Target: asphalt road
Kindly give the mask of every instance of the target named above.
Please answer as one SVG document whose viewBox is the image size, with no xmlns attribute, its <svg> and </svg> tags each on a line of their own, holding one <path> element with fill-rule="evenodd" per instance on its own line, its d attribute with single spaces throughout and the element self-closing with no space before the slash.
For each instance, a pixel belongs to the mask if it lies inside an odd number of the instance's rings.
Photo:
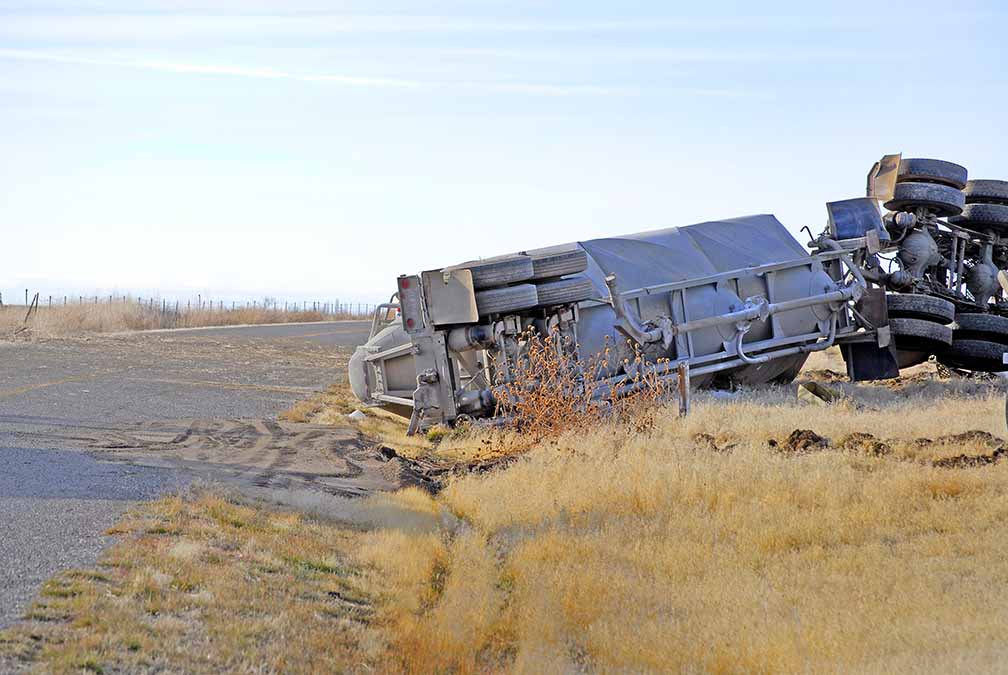
<svg viewBox="0 0 1008 675">
<path fill-rule="evenodd" d="M 178 337 L 223 337 L 232 336 L 304 341 L 333 346 L 355 346 L 366 341 L 371 325 L 371 321 L 339 321 L 302 324 L 279 324 L 255 326 L 221 327 L 172 330 L 162 332 Z"/>
<path fill-rule="evenodd" d="M 343 378 L 350 348 L 366 340 L 371 322 L 356 321 L 292 325 L 165 331 L 93 338 L 0 343 L 0 621 L 0 627 L 20 617 L 40 583 L 62 569 L 91 565 L 109 540 L 103 534 L 131 504 L 183 488 L 194 477 L 191 472 L 110 462 L 101 453 L 87 452 L 87 439 L 133 425 L 184 418 L 209 419 L 273 418 L 292 403 Z"/>
</svg>

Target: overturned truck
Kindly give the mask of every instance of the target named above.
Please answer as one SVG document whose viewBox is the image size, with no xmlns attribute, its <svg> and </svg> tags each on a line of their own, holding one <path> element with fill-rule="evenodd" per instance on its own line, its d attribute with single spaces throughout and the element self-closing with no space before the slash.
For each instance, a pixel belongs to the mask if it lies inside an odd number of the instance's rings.
<svg viewBox="0 0 1008 675">
<path fill-rule="evenodd" d="M 793 381 L 810 353 L 839 344 L 852 380 L 885 379 L 934 355 L 950 366 L 973 370 L 1004 370 L 1002 354 L 1008 347 L 1008 304 L 1005 299 L 1008 234 L 1008 182 L 967 180 L 965 168 L 949 162 L 888 156 L 877 162 L 869 172 L 867 196 L 827 204 L 828 226 L 804 248 L 773 215 L 748 216 L 538 249 L 400 276 L 396 295 L 375 313 L 370 340 L 351 357 L 348 374 L 354 393 L 364 404 L 385 406 L 410 418 L 410 431 L 497 415 L 502 387 L 518 373 L 531 341 L 550 334 L 561 337 L 552 343 L 574 363 L 594 363 L 580 376 L 591 380 L 593 396 L 616 397 L 634 390 L 643 367 L 651 378 L 675 379 L 685 409 L 690 388 Z M 616 352 L 601 368 L 593 357 L 607 348 Z"/>
</svg>

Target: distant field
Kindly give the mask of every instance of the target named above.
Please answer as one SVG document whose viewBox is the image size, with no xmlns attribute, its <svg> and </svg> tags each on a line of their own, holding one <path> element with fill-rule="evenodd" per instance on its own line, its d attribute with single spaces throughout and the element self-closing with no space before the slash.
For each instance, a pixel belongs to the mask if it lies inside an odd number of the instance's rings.
<svg viewBox="0 0 1008 675">
<path fill-rule="evenodd" d="M 327 311 L 309 308 L 305 310 L 267 307 L 240 307 L 188 308 L 184 305 L 177 311 L 171 308 L 163 312 L 161 303 L 147 303 L 122 299 L 112 302 L 88 303 L 47 306 L 43 304 L 29 314 L 26 306 L 0 306 L 0 337 L 18 335 L 53 336 L 154 329 L 320 321 L 360 318 L 367 312 Z"/>
</svg>

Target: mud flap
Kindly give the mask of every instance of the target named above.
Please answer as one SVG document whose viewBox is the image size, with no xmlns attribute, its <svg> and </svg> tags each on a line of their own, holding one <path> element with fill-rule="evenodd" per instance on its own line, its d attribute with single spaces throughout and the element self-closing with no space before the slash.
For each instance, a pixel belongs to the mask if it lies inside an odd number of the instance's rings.
<svg viewBox="0 0 1008 675">
<path fill-rule="evenodd" d="M 864 381 L 890 379 L 900 376 L 894 348 L 890 336 L 885 289 L 869 287 L 856 306 L 858 311 L 876 330 L 876 341 L 841 344 L 841 351 L 847 366 L 848 376 L 851 381 Z"/>
<path fill-rule="evenodd" d="M 842 354 L 847 366 L 847 373 L 850 380 L 855 382 L 885 379 L 891 379 L 899 376 L 899 371 L 892 346 L 880 347 L 873 342 L 845 344 L 841 346 Z"/>
</svg>

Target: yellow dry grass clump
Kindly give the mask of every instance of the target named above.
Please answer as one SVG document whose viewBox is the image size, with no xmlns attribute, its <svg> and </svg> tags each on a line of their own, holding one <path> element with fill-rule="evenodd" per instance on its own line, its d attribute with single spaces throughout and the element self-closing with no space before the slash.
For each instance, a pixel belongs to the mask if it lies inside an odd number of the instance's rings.
<svg viewBox="0 0 1008 675">
<path fill-rule="evenodd" d="M 0 633 L 0 671 L 6 663 L 32 664 L 44 673 L 161 672 L 198 673 L 241 672 L 340 672 L 371 669 L 385 657 L 380 637 L 369 626 L 372 600 L 363 589 L 362 570 L 351 563 L 343 552 L 356 546 L 357 533 L 296 515 L 245 506 L 213 492 L 186 499 L 169 497 L 141 506 L 111 532 L 124 538 L 107 552 L 96 570 L 70 570 L 45 583 L 24 622 Z"/>
<path fill-rule="evenodd" d="M 932 458 L 960 452 L 984 452 L 983 448 L 911 442 L 971 430 L 1003 433 L 1004 399 L 991 397 L 933 404 L 914 399 L 882 411 L 861 412 L 841 406 L 813 409 L 790 402 L 768 406 L 756 400 L 698 402 L 692 416 L 682 421 L 671 411 L 660 412 L 651 433 L 628 434 L 626 425 L 612 424 L 545 442 L 503 471 L 457 479 L 424 508 L 441 508 L 460 519 L 439 535 L 385 530 L 366 535 L 360 558 L 381 571 L 379 615 L 389 624 L 401 667 L 414 672 L 455 671 L 561 672 L 574 670 L 748 672 L 827 671 L 994 670 L 1008 658 L 1003 638 L 1008 617 L 1008 462 L 967 469 L 934 468 Z M 769 439 L 784 439 L 798 427 L 836 438 L 854 431 L 873 432 L 893 445 L 888 456 L 830 449 L 797 455 L 770 448 Z"/>
</svg>

